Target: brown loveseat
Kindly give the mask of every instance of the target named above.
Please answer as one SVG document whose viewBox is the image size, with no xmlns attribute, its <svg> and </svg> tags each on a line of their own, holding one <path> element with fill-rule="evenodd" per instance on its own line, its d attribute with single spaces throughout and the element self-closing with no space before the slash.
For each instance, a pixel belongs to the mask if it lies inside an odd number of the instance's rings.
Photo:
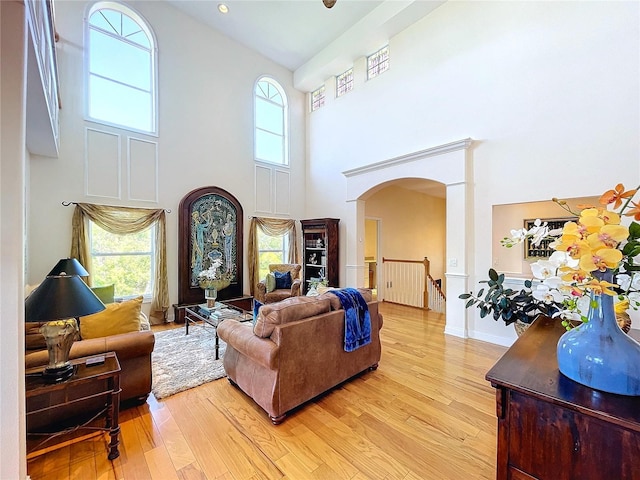
<svg viewBox="0 0 640 480">
<path fill-rule="evenodd" d="M 282 422 L 289 411 L 363 371 L 377 368 L 381 353 L 379 333 L 383 320 L 378 311 L 378 301 L 372 301 L 370 290 L 360 290 L 368 305 L 371 322 L 371 343 L 350 352 L 344 352 L 345 315 L 339 300 L 334 294 L 328 293 L 315 297 L 295 297 L 262 307 L 254 328 L 231 319 L 223 321 L 218 328 L 218 334 L 227 344 L 224 360 L 224 366 L 229 380 L 241 389 L 266 411 L 274 424 Z"/>
</svg>

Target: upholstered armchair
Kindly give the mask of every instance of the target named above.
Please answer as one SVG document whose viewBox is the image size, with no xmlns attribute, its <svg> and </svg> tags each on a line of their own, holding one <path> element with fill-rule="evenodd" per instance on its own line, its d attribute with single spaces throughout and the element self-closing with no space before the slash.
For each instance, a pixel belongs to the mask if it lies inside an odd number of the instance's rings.
<svg viewBox="0 0 640 480">
<path fill-rule="evenodd" d="M 264 304 L 277 302 L 290 297 L 300 296 L 301 292 L 301 280 L 300 278 L 301 264 L 271 264 L 269 267 L 270 275 L 268 274 L 266 279 L 261 280 L 256 286 L 254 294 L 255 299 Z M 288 272 L 290 274 L 291 282 L 289 287 L 285 282 L 286 276 L 282 276 Z"/>
</svg>

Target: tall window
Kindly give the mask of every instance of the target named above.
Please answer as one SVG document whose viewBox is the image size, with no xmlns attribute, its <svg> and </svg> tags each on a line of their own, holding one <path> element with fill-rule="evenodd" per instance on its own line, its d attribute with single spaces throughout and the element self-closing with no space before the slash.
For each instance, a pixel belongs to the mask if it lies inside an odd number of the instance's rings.
<svg viewBox="0 0 640 480">
<path fill-rule="evenodd" d="M 93 283 L 97 286 L 115 284 L 115 298 L 129 298 L 141 295 L 150 296 L 153 290 L 154 269 L 155 261 L 155 247 L 154 228 L 148 228 L 138 233 L 126 234 L 113 234 L 101 228 L 90 220 L 89 225 L 90 249 Z"/>
<path fill-rule="evenodd" d="M 153 134 L 157 133 L 156 116 L 156 52 L 154 38 L 150 28 L 139 15 L 124 5 L 113 2 L 100 2 L 95 4 L 90 11 L 86 28 L 86 41 L 88 56 L 86 64 L 87 74 L 87 116 L 91 120 L 114 125 L 124 128 Z"/>
<path fill-rule="evenodd" d="M 257 81 L 254 92 L 255 114 L 255 159 L 261 161 L 284 165 L 288 165 L 288 140 L 287 107 L 286 95 L 279 83 L 269 77 L 262 77 Z"/>
<path fill-rule="evenodd" d="M 287 263 L 288 255 L 288 248 L 287 235 L 275 236 L 270 236 L 262 232 L 262 230 L 258 228 L 258 243 L 259 265 L 259 278 L 265 278 L 269 270 L 269 265 L 272 264 Z"/>
<path fill-rule="evenodd" d="M 376 52 L 367 58 L 367 78 L 370 79 L 374 78 L 389 69 L 389 48 L 390 47 L 386 46 Z"/>
</svg>

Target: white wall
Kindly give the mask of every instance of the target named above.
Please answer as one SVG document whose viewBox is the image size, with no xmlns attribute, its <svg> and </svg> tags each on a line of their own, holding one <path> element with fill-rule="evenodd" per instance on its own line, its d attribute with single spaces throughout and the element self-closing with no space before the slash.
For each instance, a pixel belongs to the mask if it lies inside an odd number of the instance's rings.
<svg viewBox="0 0 640 480">
<path fill-rule="evenodd" d="M 0 19 L 2 67 L 0 73 L 0 193 L 0 322 L 2 329 L 0 348 L 0 428 L 0 479 L 21 479 L 26 477 L 25 416 L 24 393 L 24 291 L 25 183 L 25 137 L 26 41 L 25 6 L 20 2 L 0 2 Z"/>
<path fill-rule="evenodd" d="M 248 216 L 255 213 L 253 142 L 253 92 L 255 81 L 262 75 L 272 76 L 283 86 L 289 99 L 291 198 L 289 217 L 298 219 L 304 217 L 305 95 L 293 88 L 291 72 L 219 34 L 164 2 L 127 2 L 148 21 L 155 33 L 159 51 L 159 137 L 153 140 L 158 142 L 158 179 L 150 173 L 148 182 L 158 182 L 158 202 L 128 200 L 126 191 L 127 171 L 125 159 L 120 159 L 122 171 L 119 179 L 122 190 L 121 198 L 88 197 L 85 192 L 83 97 L 83 18 L 89 2 L 64 0 L 56 2 L 56 20 L 61 42 L 57 43 L 62 105 L 60 154 L 58 159 L 34 157 L 31 163 L 30 217 L 29 282 L 37 284 L 58 259 L 69 255 L 72 208 L 60 206 L 62 201 L 97 203 L 172 209 L 167 219 L 169 290 L 171 302 L 177 302 L 177 245 L 178 206 L 181 199 L 194 188 L 210 185 L 225 189 L 239 200 L 245 212 L 244 250 L 248 239 Z M 248 273 L 245 264 L 244 291 L 249 292 Z"/>
<path fill-rule="evenodd" d="M 309 167 L 307 174 L 308 211 L 313 215 L 349 217 L 343 171 L 468 137 L 475 139 L 472 154 L 474 169 L 473 219 L 459 219 L 473 224 L 468 273 L 470 286 L 485 277 L 492 260 L 492 205 L 570 197 L 598 195 L 621 180 L 633 187 L 639 183 L 640 120 L 639 25 L 640 4 L 631 2 L 449 2 L 390 40 L 390 70 L 373 80 L 356 84 L 354 90 L 340 99 L 328 99 L 324 107 L 308 116 Z M 469 335 L 503 343 L 511 343 L 516 336 L 509 327 L 479 318 L 474 311 L 468 323 Z M 447 234 L 448 238 L 456 235 L 455 226 Z M 322 202 L 311 203 L 313 198 L 323 198 Z M 363 62 L 356 62 L 356 68 L 363 68 Z"/>
</svg>

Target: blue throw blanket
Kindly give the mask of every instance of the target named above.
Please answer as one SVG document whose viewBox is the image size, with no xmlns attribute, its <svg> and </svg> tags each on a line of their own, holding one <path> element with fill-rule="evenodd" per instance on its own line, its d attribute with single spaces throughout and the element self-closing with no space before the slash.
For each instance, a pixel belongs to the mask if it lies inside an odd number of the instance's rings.
<svg viewBox="0 0 640 480">
<path fill-rule="evenodd" d="M 351 288 L 346 288 L 339 290 L 331 290 L 339 299 L 345 312 L 345 328 L 344 351 L 350 352 L 371 342 L 371 325 L 370 316 L 367 303 L 357 289 Z"/>
</svg>

